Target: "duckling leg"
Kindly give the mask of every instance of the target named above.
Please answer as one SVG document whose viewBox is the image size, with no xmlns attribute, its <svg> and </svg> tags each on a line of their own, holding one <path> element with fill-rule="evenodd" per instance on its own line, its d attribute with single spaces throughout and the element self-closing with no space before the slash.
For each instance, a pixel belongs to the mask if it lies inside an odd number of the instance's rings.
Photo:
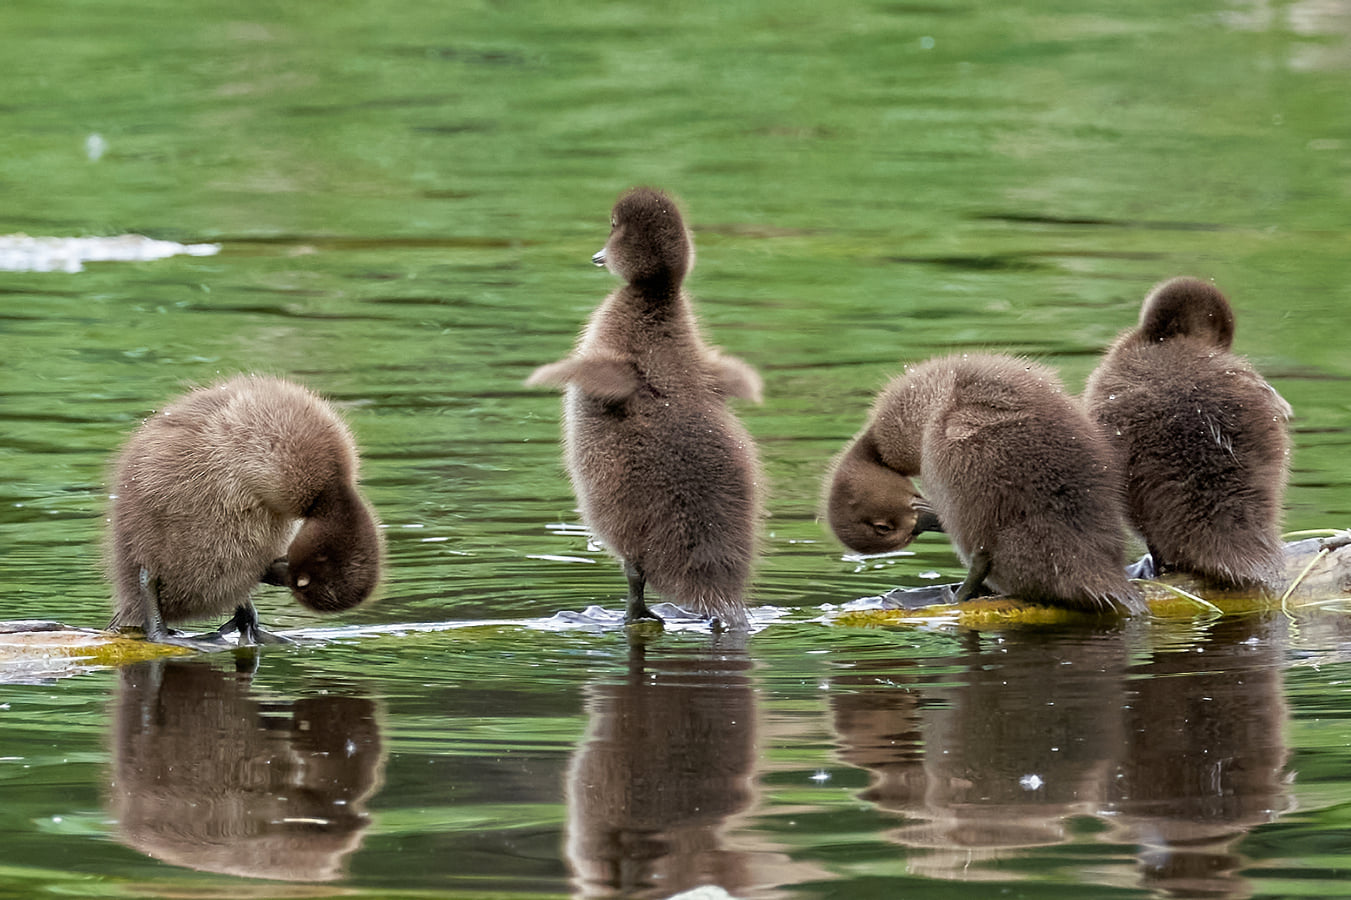
<svg viewBox="0 0 1351 900">
<path fill-rule="evenodd" d="M 164 624 L 158 596 L 159 580 L 151 576 L 147 568 L 141 567 L 139 571 L 139 589 L 144 617 L 144 631 L 146 640 L 162 644 L 171 634 Z"/>
<path fill-rule="evenodd" d="M 966 578 L 956 591 L 953 602 L 959 604 L 984 593 L 984 581 L 992 567 L 992 558 L 987 550 L 981 549 L 972 555 L 968 574 Z"/>
<path fill-rule="evenodd" d="M 259 624 L 256 611 L 251 602 L 246 602 L 238 606 L 235 615 L 212 634 L 221 637 L 235 631 L 239 632 L 241 645 L 262 644 L 289 644 L 294 642 L 287 638 L 264 630 Z"/>
<path fill-rule="evenodd" d="M 159 579 L 152 576 L 147 568 L 141 567 L 139 573 L 139 587 L 144 615 L 144 626 L 145 639 L 150 642 L 180 646 L 195 650 L 215 651 L 220 649 L 224 641 L 218 638 L 214 642 L 208 635 L 197 638 L 184 636 L 170 629 L 165 626 L 158 596 L 160 584 Z"/>
<path fill-rule="evenodd" d="M 626 608 L 625 625 L 629 626 L 644 621 L 657 623 L 659 627 L 663 620 L 656 614 L 649 610 L 644 601 L 645 577 L 640 568 L 627 560 L 623 560 L 623 564 L 628 586 L 627 604 Z"/>
</svg>

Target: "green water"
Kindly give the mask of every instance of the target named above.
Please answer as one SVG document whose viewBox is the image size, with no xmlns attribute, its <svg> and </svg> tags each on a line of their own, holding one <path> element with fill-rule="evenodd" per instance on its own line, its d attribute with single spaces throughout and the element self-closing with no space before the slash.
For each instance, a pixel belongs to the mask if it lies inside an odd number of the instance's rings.
<svg viewBox="0 0 1351 900">
<path fill-rule="evenodd" d="M 90 265 L 78 274 L 0 272 L 0 618 L 45 617 L 101 626 L 111 610 L 98 554 L 108 458 L 141 418 L 187 386 L 246 369 L 294 376 L 342 404 L 363 447 L 363 485 L 387 527 L 390 569 L 379 601 L 340 617 L 340 624 L 526 621 L 621 600 L 623 577 L 582 535 L 558 457 L 558 396 L 521 387 L 532 367 L 561 357 L 613 278 L 588 263 L 605 238 L 612 199 L 631 183 L 654 183 L 682 196 L 700 254 L 690 285 L 712 340 L 761 369 L 767 401 L 737 408 L 759 444 L 773 489 L 754 601 L 782 615 L 743 644 L 673 633 L 634 658 L 619 635 L 507 625 L 350 638 L 237 663 L 228 657 L 0 688 L 0 897 L 605 895 L 664 896 L 703 882 L 749 897 L 1345 896 L 1351 746 L 1344 614 L 1337 607 L 1235 622 L 1064 632 L 853 631 L 819 625 L 823 605 L 961 573 L 941 535 L 921 538 L 914 556 L 864 563 L 845 558 L 815 520 L 820 475 L 883 382 L 905 362 L 952 349 L 997 348 L 1045 359 L 1076 389 L 1156 280 L 1181 273 L 1215 278 L 1238 310 L 1238 342 L 1297 411 L 1288 528 L 1343 526 L 1351 509 L 1345 333 L 1351 320 L 1351 10 L 1344 2 L 1069 4 L 864 3 L 566 4 L 16 2 L 0 8 L 0 234 L 149 236 L 222 245 L 218 256 Z M 272 591 L 258 601 L 263 620 L 282 628 L 321 623 Z"/>
</svg>

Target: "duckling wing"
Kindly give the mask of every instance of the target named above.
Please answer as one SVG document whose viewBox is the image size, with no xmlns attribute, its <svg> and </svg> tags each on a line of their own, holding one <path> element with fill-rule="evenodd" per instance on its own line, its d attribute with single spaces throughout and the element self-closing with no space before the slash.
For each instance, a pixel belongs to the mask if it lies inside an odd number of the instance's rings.
<svg viewBox="0 0 1351 900">
<path fill-rule="evenodd" d="M 749 400 L 758 404 L 762 401 L 763 382 L 757 371 L 751 366 L 740 359 L 714 351 L 711 357 L 719 387 L 728 395 Z"/>
<path fill-rule="evenodd" d="M 537 368 L 525 382 L 527 386 L 559 386 L 576 385 L 583 393 L 605 402 L 618 402 L 628 399 L 638 388 L 641 382 L 633 361 L 624 357 L 593 354 L 571 356 L 560 361 Z"/>
</svg>

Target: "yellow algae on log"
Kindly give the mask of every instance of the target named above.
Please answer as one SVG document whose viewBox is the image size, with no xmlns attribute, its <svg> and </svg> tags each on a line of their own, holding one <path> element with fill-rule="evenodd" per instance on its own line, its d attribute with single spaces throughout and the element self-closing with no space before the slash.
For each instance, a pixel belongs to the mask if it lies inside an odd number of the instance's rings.
<svg viewBox="0 0 1351 900">
<path fill-rule="evenodd" d="M 55 676 L 90 667 L 111 666 L 192 652 L 184 648 L 154 643 L 109 632 L 60 626 L 50 623 L 0 622 L 0 680 L 5 680 L 7 675 L 17 672 Z"/>
<path fill-rule="evenodd" d="M 1163 619 L 1192 619 L 1246 614 L 1275 609 L 1287 609 L 1351 597 L 1351 532 L 1339 531 L 1326 538 L 1314 538 L 1286 543 L 1286 577 L 1283 589 L 1268 594 L 1219 588 L 1186 574 L 1166 575 L 1157 581 L 1139 581 L 1152 617 Z M 910 608 L 881 608 L 848 610 L 831 617 L 832 624 L 848 627 L 877 627 L 911 625 L 952 625 L 977 628 L 1016 625 L 1049 625 L 1077 623 L 1098 618 L 1091 612 L 1035 604 L 1008 597 L 983 597 L 960 604 L 931 604 Z M 895 591 L 885 596 L 899 604 L 904 602 L 906 591 Z M 919 590 L 932 593 L 932 587 Z"/>
</svg>

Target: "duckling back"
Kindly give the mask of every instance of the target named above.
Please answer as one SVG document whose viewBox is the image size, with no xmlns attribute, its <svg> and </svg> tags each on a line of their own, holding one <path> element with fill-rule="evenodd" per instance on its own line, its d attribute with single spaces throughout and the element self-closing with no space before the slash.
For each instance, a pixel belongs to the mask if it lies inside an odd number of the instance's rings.
<svg viewBox="0 0 1351 900">
<path fill-rule="evenodd" d="M 760 514 L 758 460 L 751 436 L 720 400 L 710 402 L 691 396 L 669 399 L 638 393 L 621 407 L 599 402 L 570 387 L 565 410 L 565 459 L 584 520 L 610 551 L 641 572 L 647 583 L 666 599 L 734 628 L 746 625 L 745 592 L 755 554 L 757 525 Z"/>
<path fill-rule="evenodd" d="M 1145 538 L 1157 567 L 1176 567 L 1231 585 L 1273 587 L 1282 580 L 1283 550 L 1279 528 L 1290 454 L 1289 406 L 1246 360 L 1228 351 L 1233 337 L 1233 314 L 1224 294 L 1200 279 L 1178 278 L 1156 286 L 1146 299 L 1138 326 L 1121 334 L 1088 381 L 1084 398 L 1119 454 L 1125 478 L 1129 519 Z"/>
<path fill-rule="evenodd" d="M 279 379 L 248 375 L 235 377 L 186 394 L 146 420 L 127 442 L 116 461 L 107 555 L 117 599 L 113 625 L 140 625 L 145 621 L 140 580 L 142 569 L 158 581 L 159 607 L 166 623 L 230 612 L 247 602 L 254 587 L 277 559 L 287 556 L 289 544 L 321 498 L 355 493 L 356 448 L 348 428 L 324 401 L 301 386 Z M 373 517 L 357 496 L 360 511 L 352 516 L 362 521 L 354 552 L 365 557 L 364 566 L 378 572 L 379 548 Z M 374 584 L 374 573 L 362 572 L 357 580 Z"/>
<path fill-rule="evenodd" d="M 1003 356 L 975 354 L 934 359 L 910 368 L 881 392 L 861 438 L 874 442 L 880 463 L 901 476 L 921 478 L 924 494 L 965 563 L 984 556 L 990 565 L 985 581 L 1002 592 L 1031 600 L 1089 609 L 1141 610 L 1144 602 L 1123 574 L 1124 532 L 1119 484 L 1110 452 L 1097 427 L 1065 392 L 1055 374 L 1044 366 Z"/>
</svg>

